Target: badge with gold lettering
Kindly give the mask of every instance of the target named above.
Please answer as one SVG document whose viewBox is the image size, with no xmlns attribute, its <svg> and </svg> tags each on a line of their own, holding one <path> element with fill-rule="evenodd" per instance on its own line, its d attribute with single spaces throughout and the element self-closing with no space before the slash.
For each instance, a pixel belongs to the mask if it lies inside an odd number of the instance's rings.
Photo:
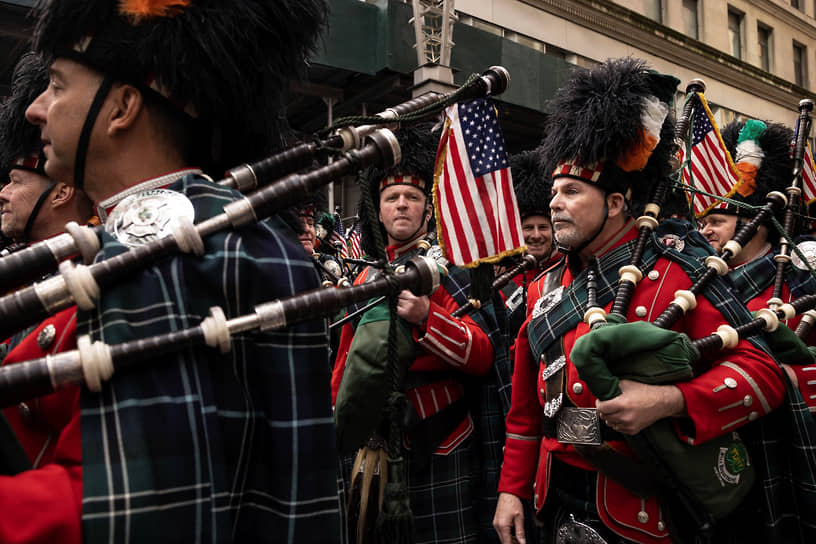
<svg viewBox="0 0 816 544">
<path fill-rule="evenodd" d="M 105 229 L 121 243 L 129 247 L 136 247 L 170 235 L 179 223 L 179 218 L 187 218 L 192 222 L 194 218 L 194 209 L 192 204 L 186 196 L 178 192 L 165 189 L 151 189 L 126 197 L 114 208 L 105 224 Z"/>
</svg>

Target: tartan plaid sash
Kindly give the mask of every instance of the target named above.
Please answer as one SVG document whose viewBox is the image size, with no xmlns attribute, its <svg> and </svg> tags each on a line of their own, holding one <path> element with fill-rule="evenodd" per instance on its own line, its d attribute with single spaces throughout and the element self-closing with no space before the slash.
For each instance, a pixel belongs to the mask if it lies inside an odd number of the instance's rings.
<svg viewBox="0 0 816 544">
<path fill-rule="evenodd" d="M 777 266 L 773 257 L 779 253 L 778 246 L 773 252 L 762 257 L 749 262 L 729 272 L 728 277 L 734 282 L 739 298 L 746 304 L 764 292 L 774 283 Z M 785 267 L 784 279 L 794 298 L 804 295 L 816 293 L 816 281 L 808 271 L 804 271 L 787 263 Z"/>
<path fill-rule="evenodd" d="M 190 348 L 143 362 L 144 369 L 111 377 L 99 395 L 82 388 L 81 407 L 83 479 L 83 538 L 90 542 L 244 542 L 273 541 L 333 542 L 341 540 L 335 438 L 329 391 L 327 330 L 325 319 L 316 319 L 284 329 L 233 335 L 229 354 L 207 347 Z M 217 233 L 205 239 L 206 253 L 201 257 L 181 255 L 165 258 L 143 271 L 134 271 L 120 284 L 104 289 L 97 308 L 78 312 L 77 332 L 111 344 L 197 326 L 213 306 L 221 306 L 229 319 L 252 312 L 255 305 L 320 286 L 314 267 L 291 230 L 277 217 L 238 230 Z M 191 199 L 199 222 L 222 211 L 224 205 L 242 196 L 196 176 L 186 176 L 169 187 Z M 107 235 L 98 259 L 107 258 L 128 250 Z"/>
<path fill-rule="evenodd" d="M 756 514 L 756 520 L 762 519 L 765 541 L 775 543 L 799 542 L 803 544 L 816 541 L 816 423 L 797 389 L 788 384 L 785 402 L 781 407 L 768 415 L 740 428 L 740 434 L 750 451 L 757 470 L 758 480 L 754 487 L 763 505 Z M 693 282 L 705 271 L 703 260 L 714 252 L 704 238 L 685 222 L 666 220 L 658 226 L 644 252 L 644 263 L 654 263 L 661 255 L 680 264 Z M 584 271 L 565 289 L 561 301 L 545 314 L 531 321 L 528 328 L 534 360 L 556 339 L 581 322 L 586 301 L 586 275 Z M 733 326 L 750 321 L 752 317 L 746 308 L 735 299 L 731 282 L 716 276 L 702 295 L 721 312 L 728 323 Z M 628 242 L 601 257 L 599 261 L 598 300 L 601 306 L 612 300 L 618 265 L 627 264 L 634 243 Z M 658 240 L 666 234 L 677 235 L 685 242 L 683 252 L 666 246 Z M 787 283 L 794 294 L 808 288 L 808 279 Z M 759 336 L 747 339 L 754 345 L 770 354 L 767 345 Z M 748 289 L 760 289 L 760 281 Z M 761 270 L 767 263 L 755 265 Z M 648 270 L 644 264 L 640 270 Z"/>
</svg>

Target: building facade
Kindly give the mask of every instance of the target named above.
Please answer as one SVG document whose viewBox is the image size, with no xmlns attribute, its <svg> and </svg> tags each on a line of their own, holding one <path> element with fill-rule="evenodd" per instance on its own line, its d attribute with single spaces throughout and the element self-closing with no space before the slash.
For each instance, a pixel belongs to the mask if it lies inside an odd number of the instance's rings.
<svg viewBox="0 0 816 544">
<path fill-rule="evenodd" d="M 707 83 L 706 96 L 720 124 L 725 124 L 739 115 L 771 120 L 792 125 L 796 120 L 799 99 L 814 98 L 814 62 L 816 51 L 816 2 L 808 0 L 456 0 L 460 22 L 486 29 L 577 65 L 587 66 L 611 58 L 629 55 L 645 59 L 657 70 L 675 75 L 684 83 L 699 77 Z"/>
<path fill-rule="evenodd" d="M 547 114 L 547 101 L 575 66 L 589 67 L 606 59 L 630 55 L 644 59 L 657 70 L 680 78 L 682 90 L 690 79 L 701 78 L 707 83 L 706 96 L 720 126 L 740 116 L 771 120 L 793 126 L 800 98 L 816 98 L 816 0 L 420 0 L 422 4 L 453 5 L 454 19 L 449 35 L 453 43 L 449 59 L 453 82 L 459 86 L 471 74 L 497 64 L 507 67 L 513 80 L 508 91 L 498 97 L 499 118 L 511 153 L 537 146 Z M 411 98 L 417 83 L 414 76 L 421 69 L 415 47 L 417 37 L 412 21 L 414 0 L 333 0 L 329 33 L 311 64 L 306 81 L 292 83 L 288 117 L 293 129 L 309 135 L 343 116 L 376 113 Z M 34 0 L 0 0 L 0 96 L 7 94 L 11 70 L 30 36 L 31 19 L 25 17 Z M 359 193 L 355 183 L 336 183 L 329 200 L 338 204 L 344 217 L 354 216 Z M 682 103 L 682 93 L 678 93 L 678 110 Z"/>
</svg>

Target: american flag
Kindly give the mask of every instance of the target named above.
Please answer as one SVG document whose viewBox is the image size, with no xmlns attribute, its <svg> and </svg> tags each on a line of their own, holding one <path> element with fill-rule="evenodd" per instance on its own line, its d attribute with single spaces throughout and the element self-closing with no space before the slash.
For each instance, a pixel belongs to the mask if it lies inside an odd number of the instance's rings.
<svg viewBox="0 0 816 544">
<path fill-rule="evenodd" d="M 816 168 L 814 168 L 814 162 L 809 142 L 806 142 L 804 161 L 802 169 L 802 180 L 803 200 L 807 206 L 816 200 Z M 794 136 L 791 142 L 791 157 L 793 154 L 794 148 L 799 128 L 799 119 L 797 119 L 796 126 L 794 132 Z"/>
<path fill-rule="evenodd" d="M 363 257 L 363 253 L 361 247 L 361 233 L 359 223 L 357 221 L 348 236 L 347 242 L 348 240 L 349 256 L 350 258 L 359 259 Z"/>
<path fill-rule="evenodd" d="M 729 153 L 724 144 L 712 114 L 702 93 L 698 93 L 690 99 L 698 101 L 694 109 L 692 124 L 692 145 L 689 164 L 685 164 L 685 149 L 681 149 L 681 159 L 683 163 L 682 179 L 684 183 L 698 188 L 711 194 L 729 197 L 735 193 L 741 179 Z M 719 201 L 715 198 L 700 194 L 693 194 L 694 213 L 699 217 L 703 215 Z"/>
<path fill-rule="evenodd" d="M 507 255 L 521 252 L 523 244 L 520 219 L 509 166 L 509 162 L 493 104 L 491 98 L 482 98 L 453 105 L 446 108 L 446 122 L 437 153 L 434 192 L 434 201 L 438 223 L 438 240 L 448 260 L 458 266 L 475 267 L 481 262 L 495 262 Z"/>
<path fill-rule="evenodd" d="M 802 174 L 803 186 L 803 197 L 806 204 L 808 205 L 815 201 L 816 201 L 816 169 L 809 142 L 806 144 L 805 157 Z"/>
<path fill-rule="evenodd" d="M 332 245 L 337 249 L 339 254 L 344 258 L 348 258 L 348 252 L 347 243 L 344 232 L 342 221 L 339 215 L 335 213 L 335 225 L 330 240 Z"/>
</svg>

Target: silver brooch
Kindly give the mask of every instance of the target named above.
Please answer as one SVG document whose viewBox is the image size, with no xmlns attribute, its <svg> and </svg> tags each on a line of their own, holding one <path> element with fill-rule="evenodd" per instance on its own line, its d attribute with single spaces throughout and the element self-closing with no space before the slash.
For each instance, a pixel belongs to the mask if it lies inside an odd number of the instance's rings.
<svg viewBox="0 0 816 544">
<path fill-rule="evenodd" d="M 559 286 L 559 287 L 542 296 L 535 304 L 532 316 L 534 319 L 548 312 L 561 300 L 565 286 Z"/>
<path fill-rule="evenodd" d="M 664 234 L 660 239 L 661 243 L 668 247 L 672 247 L 678 251 L 683 251 L 685 243 L 678 235 L 670 234 Z"/>
<path fill-rule="evenodd" d="M 816 241 L 804 241 L 797 245 L 799 251 L 803 254 L 811 268 L 816 268 Z M 792 252 L 791 261 L 794 266 L 802 270 L 808 270 L 807 265 L 802 260 L 796 252 Z"/>
<path fill-rule="evenodd" d="M 434 244 L 426 251 L 426 256 L 432 258 L 436 262 L 441 265 L 446 267 L 449 265 L 449 261 L 445 257 L 443 253 L 442 248 L 438 245 Z"/>
<path fill-rule="evenodd" d="M 186 196 L 178 192 L 165 189 L 151 189 L 128 196 L 117 205 L 108 218 L 105 224 L 105 229 L 121 243 L 129 247 L 137 247 L 158 239 L 171 235 L 178 223 L 180 218 L 186 218 L 193 223 L 195 212 L 192 204 Z"/>
<path fill-rule="evenodd" d="M 37 338 L 37 343 L 41 350 L 46 350 L 51 346 L 54 341 L 56 337 L 56 327 L 52 324 L 48 324 L 38 333 Z"/>
</svg>

